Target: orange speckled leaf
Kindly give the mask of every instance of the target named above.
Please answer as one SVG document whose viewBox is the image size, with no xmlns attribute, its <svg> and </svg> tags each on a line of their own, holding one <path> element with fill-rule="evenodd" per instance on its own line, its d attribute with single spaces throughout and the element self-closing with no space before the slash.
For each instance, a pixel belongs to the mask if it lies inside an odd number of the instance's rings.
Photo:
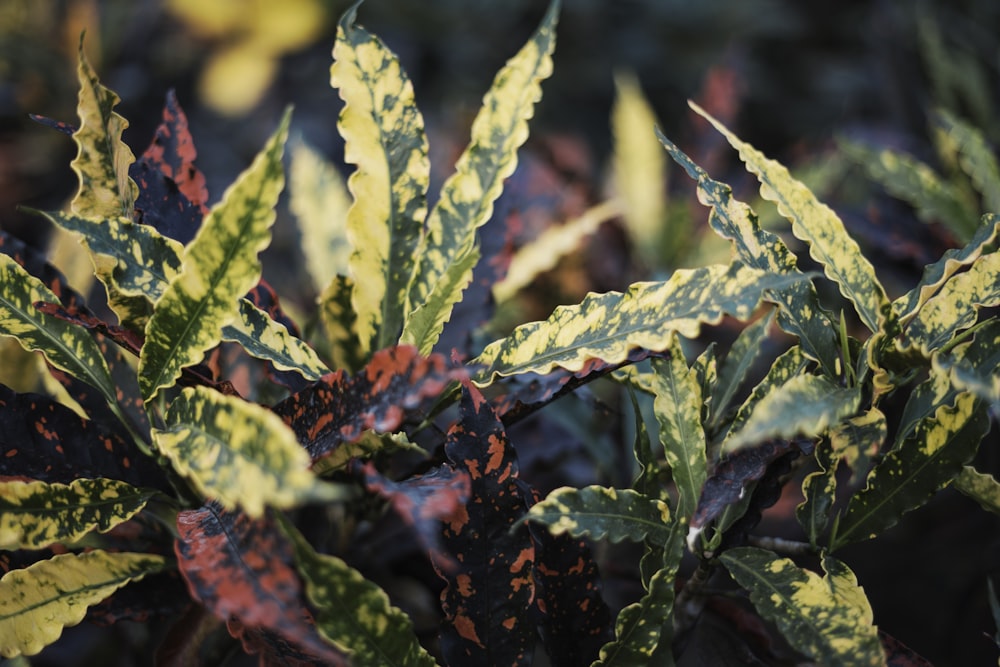
<svg viewBox="0 0 1000 667">
<path fill-rule="evenodd" d="M 535 548 L 525 527 L 510 530 L 525 512 L 526 502 L 517 480 L 518 464 L 501 422 L 479 391 L 468 384 L 461 400 L 461 419 L 449 432 L 445 445 L 445 453 L 457 469 L 466 471 L 471 479 L 471 498 L 464 510 L 443 527 L 444 544 L 458 564 L 456 569 L 447 571 L 434 562 L 439 574 L 447 583 L 441 598 L 446 621 L 441 634 L 441 648 L 448 664 L 526 665 L 530 663 L 536 635 L 534 613 L 536 587 L 534 573 Z"/>
<path fill-rule="evenodd" d="M 240 512 L 227 512 L 211 502 L 198 509 L 181 511 L 177 519 L 178 537 L 175 548 L 179 569 L 192 596 L 222 619 L 236 618 L 241 625 L 275 633 L 299 651 L 336 664 L 341 658 L 340 653 L 320 639 L 305 604 L 304 591 L 294 565 L 295 557 L 292 544 L 269 515 L 255 520 Z"/>
</svg>

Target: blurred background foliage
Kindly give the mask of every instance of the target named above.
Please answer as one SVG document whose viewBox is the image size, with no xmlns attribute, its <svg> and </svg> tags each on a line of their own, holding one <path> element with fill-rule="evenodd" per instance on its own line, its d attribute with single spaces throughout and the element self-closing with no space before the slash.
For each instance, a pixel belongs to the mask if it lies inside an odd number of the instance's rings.
<svg viewBox="0 0 1000 667">
<path fill-rule="evenodd" d="M 532 259 L 543 273 L 508 285 L 493 331 L 549 313 L 554 304 L 578 301 L 587 290 L 621 289 L 630 282 L 720 258 L 704 231 L 706 215 L 685 176 L 671 171 L 649 126 L 653 117 L 665 133 L 717 179 L 729 182 L 769 226 L 781 227 L 773 210 L 757 201 L 755 183 L 718 135 L 691 115 L 685 100 L 695 100 L 747 141 L 788 165 L 842 216 L 894 296 L 915 282 L 923 266 L 960 242 L 967 226 L 1000 199 L 1000 186 L 969 174 L 953 128 L 971 128 L 993 156 L 1000 136 L 1000 4 L 994 0 L 846 0 L 808 3 L 788 0 L 563 0 L 553 76 L 547 81 L 521 161 L 483 234 L 484 255 L 522 247 L 562 222 L 561 244 L 578 233 L 583 246 L 557 261 Z M 72 140 L 28 119 L 29 112 L 72 123 L 76 121 L 76 55 L 82 32 L 86 51 L 103 83 L 123 97 L 119 112 L 132 123 L 124 138 L 138 155 L 150 144 L 168 90 L 174 88 L 187 117 L 213 202 L 258 151 L 288 103 L 296 105 L 292 130 L 345 173 L 336 122 L 341 102 L 329 85 L 330 54 L 344 0 L 0 0 L 0 228 L 41 246 L 51 231 L 16 209 L 18 203 L 42 209 L 62 208 L 75 191 Z M 880 625 L 939 664 L 974 664 L 991 650 L 982 633 L 991 632 L 983 582 L 1000 562 L 998 523 L 957 495 L 910 516 L 885 538 L 845 552 L 871 597 Z M 469 125 L 495 72 L 525 41 L 546 9 L 543 0 L 366 0 L 358 21 L 387 41 L 411 77 L 429 133 L 435 192 L 466 142 Z M 523 465 L 540 486 L 594 483 L 614 467 L 614 425 L 591 405 L 567 402 L 546 425 L 526 424 L 516 436 Z M 285 261 L 264 261 L 267 276 L 290 305 L 308 309 L 311 300 L 291 213 L 281 209 L 272 253 Z M 900 159 L 883 163 L 926 165 L 919 178 L 939 178 L 966 227 L 942 218 L 932 203 L 905 196 L 909 172 L 873 181 L 872 163 L 887 150 Z M 628 602 L 629 592 L 612 569 L 604 574 L 608 596 Z M 790 517 L 795 498 L 777 504 L 769 529 Z M 997 454 L 989 451 L 981 470 L 998 470 Z M 130 664 L 119 649 L 117 664 Z"/>
</svg>

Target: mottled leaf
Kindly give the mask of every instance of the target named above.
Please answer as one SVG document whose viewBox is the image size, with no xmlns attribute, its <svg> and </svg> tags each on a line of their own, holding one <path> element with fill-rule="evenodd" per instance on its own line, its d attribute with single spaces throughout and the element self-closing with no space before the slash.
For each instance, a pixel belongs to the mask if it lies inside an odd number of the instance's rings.
<svg viewBox="0 0 1000 667">
<path fill-rule="evenodd" d="M 806 374 L 798 375 L 775 387 L 758 401 L 749 416 L 736 433 L 730 435 L 723 443 L 725 452 L 732 452 L 774 438 L 790 438 L 794 436 L 815 437 L 822 435 L 831 427 L 856 411 L 861 397 L 859 389 L 842 387 L 822 376 Z"/>
<path fill-rule="evenodd" d="M 698 196 L 701 203 L 712 208 L 708 222 L 717 234 L 731 241 L 736 258 L 747 266 L 780 274 L 797 274 L 796 258 L 778 236 L 761 228 L 757 217 L 748 205 L 732 198 L 732 189 L 727 185 L 711 179 L 706 172 L 681 151 L 658 130 L 656 134 L 671 156 L 698 184 Z M 827 316 L 821 307 L 816 290 L 810 282 L 800 281 L 766 294 L 767 298 L 780 306 L 777 318 L 778 325 L 787 332 L 798 337 L 800 346 L 809 357 L 819 361 L 828 375 L 838 376 L 834 330 Z"/>
<path fill-rule="evenodd" d="M 853 472 L 848 483 L 853 486 L 859 483 L 866 476 L 871 462 L 880 450 L 887 437 L 888 427 L 885 415 L 876 407 L 863 414 L 844 421 L 832 428 L 828 434 L 833 451 L 839 459 L 843 460 Z"/>
<path fill-rule="evenodd" d="M 995 477 L 989 474 L 979 472 L 970 466 L 964 466 L 957 476 L 953 480 L 953 486 L 967 496 L 979 503 L 986 510 L 1000 515 L 1000 484 Z"/>
<path fill-rule="evenodd" d="M 356 570 L 337 557 L 316 553 L 300 534 L 287 521 L 283 521 L 285 530 L 294 545 L 296 561 L 305 584 L 305 590 L 315 614 L 316 626 L 321 635 L 350 656 L 350 664 L 354 667 L 386 667 L 433 666 L 438 664 L 420 645 L 414 632 L 411 619 L 402 611 L 392 605 L 386 593 Z"/>
<path fill-rule="evenodd" d="M 997 370 L 1000 366 L 1000 320 L 991 319 L 976 329 L 974 340 L 953 347 L 945 354 L 936 354 L 932 356 L 932 365 L 936 372 L 947 375 L 955 388 L 970 391 L 984 400 L 991 403 L 1000 402 L 1000 374 Z"/>
<path fill-rule="evenodd" d="M 407 286 L 411 278 L 421 231 L 426 213 L 426 193 L 430 177 L 428 149 L 423 120 L 415 103 L 412 84 L 392 51 L 377 37 L 355 24 L 357 4 L 340 19 L 329 80 L 345 103 L 337 126 L 345 142 L 345 161 L 358 167 L 348 179 L 348 187 L 355 200 L 346 215 L 347 234 L 353 250 L 349 263 L 354 285 L 353 303 L 357 318 L 357 332 L 364 352 L 370 353 L 396 343 L 402 329 Z"/>
<path fill-rule="evenodd" d="M 803 354 L 802 348 L 798 346 L 793 346 L 779 356 L 772 364 L 766 376 L 752 389 L 750 394 L 738 410 L 729 427 L 729 435 L 733 434 L 744 425 L 761 400 L 793 378 L 801 374 L 806 370 L 808 363 Z"/>
<path fill-rule="evenodd" d="M 269 514 L 254 521 L 242 512 L 227 512 L 215 504 L 208 504 L 198 509 L 180 511 L 177 520 L 178 538 L 175 546 L 179 569 L 193 597 L 224 621 L 234 617 L 243 625 L 276 633 L 283 640 L 317 660 L 340 664 L 341 654 L 319 636 L 305 602 L 305 594 L 295 564 L 295 548 Z"/>
<path fill-rule="evenodd" d="M 783 635 L 795 649 L 825 665 L 883 666 L 887 663 L 873 620 L 871 607 L 853 572 L 844 564 L 829 556 L 823 557 L 824 577 L 798 567 L 790 560 L 761 549 L 742 547 L 728 550 L 719 557 L 736 581 L 747 590 L 758 612 L 765 618 L 777 624 Z"/>
<path fill-rule="evenodd" d="M 717 324 L 726 313 L 740 319 L 747 319 L 756 308 L 764 291 L 787 285 L 790 278 L 765 273 L 734 264 L 729 267 L 718 265 L 691 270 L 678 270 L 668 281 L 635 283 L 624 293 L 589 294 L 579 305 L 557 307 L 548 320 L 520 325 L 508 337 L 491 343 L 473 363 L 486 367 L 477 377 L 480 382 L 488 383 L 497 375 L 510 375 L 527 372 L 547 373 L 557 366 L 576 372 L 590 359 L 596 357 L 608 363 L 621 363 L 634 348 L 661 351 L 669 345 L 674 333 L 690 338 L 697 337 L 702 324 Z"/>
<path fill-rule="evenodd" d="M 196 237 L 185 249 L 180 273 L 171 281 L 158 301 L 153 315 L 146 326 L 146 339 L 139 365 L 140 388 L 145 400 L 152 400 L 161 389 L 172 386 L 184 367 L 199 362 L 205 352 L 220 341 L 220 329 L 238 319 L 240 298 L 259 281 L 261 269 L 258 255 L 270 242 L 270 230 L 275 218 L 274 208 L 284 182 L 281 159 L 291 113 L 286 113 L 278 129 L 252 164 L 225 193 L 221 202 L 210 211 Z"/>
<path fill-rule="evenodd" d="M 309 470 L 310 460 L 308 453 L 300 446 L 293 431 L 274 413 L 262 407 L 235 397 L 226 396 L 205 387 L 187 388 L 172 402 L 164 418 L 165 429 L 154 429 L 153 436 L 158 452 L 167 458 L 176 471 L 191 482 L 201 493 L 229 509 L 240 507 L 252 518 L 260 517 L 267 505 L 286 508 L 312 500 L 333 499 L 338 496 L 336 488 L 323 483 Z"/>
<path fill-rule="evenodd" d="M 455 304 L 472 278 L 472 268 L 479 255 L 475 231 L 488 221 L 493 211 L 493 204 L 502 191 L 504 180 L 512 174 L 516 166 L 518 149 L 528 138 L 528 120 L 534 115 L 534 107 L 541 97 L 541 82 L 551 74 L 559 0 L 553 0 L 538 29 L 524 46 L 497 74 L 472 125 L 470 142 L 458 160 L 454 172 L 442 186 L 438 201 L 428 217 L 426 229 L 418 250 L 419 261 L 406 294 L 406 317 L 400 342 L 415 344 L 424 353 L 433 348 Z"/>
<path fill-rule="evenodd" d="M 100 218 L 125 216 L 131 218 L 138 187 L 129 179 L 128 169 L 135 159 L 132 151 L 122 140 L 122 134 L 129 122 L 113 110 L 120 100 L 116 94 L 102 85 L 85 56 L 81 39 L 79 50 L 78 74 L 80 85 L 77 108 L 81 126 L 72 135 L 79 151 L 71 165 L 79 180 L 79 189 L 71 203 L 71 209 L 76 215 Z"/>
<path fill-rule="evenodd" d="M 49 262 L 45 254 L 3 230 L 0 230 L 0 253 L 10 256 L 30 274 L 40 280 L 58 299 L 64 308 L 85 308 L 85 300 L 79 293 L 71 288 L 65 276 Z"/>
<path fill-rule="evenodd" d="M 111 553 L 95 550 L 81 554 L 63 554 L 37 563 L 25 569 L 11 570 L 0 579 L 0 656 L 11 658 L 21 655 L 34 655 L 59 638 L 64 627 L 78 624 L 85 616 L 88 608 L 111 595 L 119 588 L 146 575 L 163 569 L 166 561 L 161 556 L 137 553 Z"/>
<path fill-rule="evenodd" d="M 932 415 L 918 422 L 912 432 L 883 459 L 868 475 L 866 488 L 852 497 L 837 526 L 830 548 L 835 549 L 851 542 L 875 537 L 879 532 L 896 524 L 903 514 L 922 505 L 954 478 L 973 457 L 981 440 L 989 429 L 989 419 L 982 402 L 967 391 L 958 395 L 953 405 L 942 405 Z"/>
<path fill-rule="evenodd" d="M 77 479 L 68 485 L 42 482 L 0 482 L 0 549 L 38 549 L 57 542 L 69 543 L 77 540 L 92 530 L 105 532 L 141 511 L 155 491 L 137 488 L 114 479 Z"/>
<path fill-rule="evenodd" d="M 718 369 L 715 381 L 708 384 L 712 389 L 709 408 L 712 417 L 708 423 L 713 427 L 717 426 L 728 413 L 732 399 L 745 380 L 750 370 L 760 355 L 773 317 L 773 311 L 746 327 L 730 347 Z"/>
<path fill-rule="evenodd" d="M 532 611 L 536 591 L 533 573 L 535 555 L 528 531 L 516 526 L 527 504 L 517 480 L 518 468 L 516 457 L 500 421 L 477 389 L 469 384 L 462 396 L 460 421 L 449 431 L 445 444 L 445 453 L 456 469 L 467 472 L 471 481 L 471 497 L 464 510 L 443 526 L 444 546 L 458 565 L 453 568 L 436 568 L 447 584 L 440 598 L 446 621 L 441 632 L 441 650 L 448 664 L 527 665 L 532 655 L 536 631 Z"/>
<path fill-rule="evenodd" d="M 568 533 L 575 537 L 589 536 L 594 539 L 607 539 L 613 542 L 648 540 L 652 543 L 663 545 L 669 536 L 670 511 L 666 503 L 658 499 L 650 498 L 630 489 L 616 489 L 593 485 L 580 489 L 565 487 L 552 491 L 545 499 L 530 508 L 526 520 L 546 524 L 554 534 Z"/>
<path fill-rule="evenodd" d="M 817 447 L 815 457 L 818 469 L 811 472 L 802 480 L 802 493 L 804 500 L 796 507 L 795 516 L 805 532 L 810 544 L 816 549 L 832 517 L 832 508 L 836 497 L 837 479 L 836 475 L 838 459 L 831 446 L 822 441 Z"/>
<path fill-rule="evenodd" d="M 326 336 L 326 342 L 329 346 L 329 357 L 333 363 L 334 369 L 355 372 L 364 365 L 366 356 L 358 337 L 356 326 L 357 317 L 351 304 L 351 296 L 353 292 L 353 281 L 347 276 L 336 276 L 327 286 L 318 299 L 319 314 Z"/>
<path fill-rule="evenodd" d="M 378 351 L 362 371 L 352 377 L 341 371 L 330 374 L 275 406 L 274 410 L 293 429 L 299 442 L 309 453 L 315 461 L 329 454 L 342 444 L 358 439 L 366 429 L 382 432 L 396 431 L 406 418 L 413 415 L 423 416 L 423 412 L 442 392 L 449 383 L 464 376 L 464 370 L 451 368 L 441 355 L 420 356 L 413 347 L 402 346 Z"/>
<path fill-rule="evenodd" d="M 954 143 L 957 150 L 959 164 L 977 190 L 982 194 L 984 209 L 992 213 L 1000 213 L 1000 169 L 994 149 L 980 130 L 943 108 L 937 110 L 936 115 L 950 141 Z"/>
<path fill-rule="evenodd" d="M 247 353 L 256 358 L 270 362 L 276 368 L 282 371 L 293 371 L 309 380 L 316 380 L 331 370 L 320 359 L 315 350 L 283 324 L 247 299 L 239 300 L 237 316 L 232 324 L 222 329 L 222 340 L 240 344 Z"/>
</svg>

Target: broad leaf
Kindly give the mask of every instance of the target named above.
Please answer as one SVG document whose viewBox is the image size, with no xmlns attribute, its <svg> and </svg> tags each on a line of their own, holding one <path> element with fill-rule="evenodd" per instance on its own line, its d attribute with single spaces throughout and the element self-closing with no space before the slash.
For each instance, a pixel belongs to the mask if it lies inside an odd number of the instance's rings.
<svg viewBox="0 0 1000 667">
<path fill-rule="evenodd" d="M 765 618 L 777 624 L 783 635 L 794 648 L 824 665 L 847 665 L 878 667 L 885 665 L 886 661 L 873 620 L 872 610 L 853 572 L 841 562 L 827 555 L 822 561 L 827 576 L 822 577 L 812 572 L 798 568 L 792 561 L 763 550 L 749 547 L 729 549 L 720 556 L 721 561 L 740 585 L 747 589 L 758 612 Z"/>
<path fill-rule="evenodd" d="M 336 488 L 323 483 L 309 470 L 310 456 L 297 442 L 294 432 L 274 413 L 258 405 L 201 386 L 187 389 L 171 403 L 165 416 L 166 428 L 153 430 L 157 451 L 168 459 L 175 470 L 187 479 L 205 496 L 219 501 L 226 508 L 242 507 L 251 518 L 259 517 L 267 505 L 286 508 L 312 500 L 337 498 Z"/>
<path fill-rule="evenodd" d="M 977 329 L 973 340 L 954 347 L 945 354 L 936 354 L 932 356 L 932 366 L 938 373 L 947 374 L 954 388 L 970 391 L 984 400 L 994 404 L 1000 401 L 1000 374 L 997 369 L 1000 368 L 1000 320 L 992 319 Z"/>
<path fill-rule="evenodd" d="M 129 122 L 113 110 L 120 100 L 116 94 L 103 86 L 84 55 L 82 38 L 79 49 L 78 75 L 80 84 L 78 103 L 80 126 L 72 135 L 79 151 L 71 165 L 79 180 L 79 189 L 70 205 L 74 214 L 96 218 L 117 217 L 131 217 L 137 194 L 137 186 L 130 180 L 128 170 L 135 157 L 121 137 Z"/>
<path fill-rule="evenodd" d="M 696 105 L 691 107 L 710 122 L 738 152 L 750 172 L 757 176 L 761 184 L 761 196 L 777 205 L 779 213 L 791 221 L 793 235 L 808 244 L 810 256 L 822 266 L 827 277 L 836 282 L 843 296 L 853 304 L 863 323 L 873 332 L 879 331 L 885 319 L 889 305 L 888 298 L 871 265 L 861 253 L 859 246 L 848 234 L 838 216 L 828 207 L 818 201 L 813 193 L 803 184 L 792 177 L 783 165 L 766 157 L 747 143 L 742 141 Z"/>
<path fill-rule="evenodd" d="M 68 485 L 42 482 L 0 482 L 0 550 L 39 549 L 57 542 L 64 543 L 74 542 L 93 530 L 104 532 L 128 520 L 142 509 L 155 491 L 137 488 L 114 479 L 78 479 Z"/>
<path fill-rule="evenodd" d="M 165 560 L 161 556 L 137 553 L 111 553 L 96 550 L 81 554 L 63 554 L 37 563 L 25 569 L 11 570 L 0 579 L 0 656 L 11 658 L 21 655 L 34 655 L 59 638 L 64 627 L 78 624 L 85 616 L 89 607 L 108 597 L 124 585 L 164 568 Z"/>
<path fill-rule="evenodd" d="M 890 452 L 868 475 L 866 488 L 853 497 L 838 523 L 830 548 L 835 549 L 851 542 L 875 537 L 879 532 L 896 524 L 903 514 L 922 505 L 956 476 L 973 457 L 981 440 L 989 429 L 989 419 L 981 401 L 967 391 L 958 395 L 953 406 L 941 405 L 932 416 L 921 420 L 906 439 Z"/>
<path fill-rule="evenodd" d="M 512 174 L 516 166 L 518 149 L 528 138 L 528 122 L 541 95 L 540 83 L 551 74 L 559 0 L 553 0 L 540 26 L 524 47 L 498 72 L 472 126 L 470 143 L 458 160 L 454 173 L 442 186 L 438 202 L 428 217 L 426 232 L 419 247 L 419 262 L 406 296 L 406 320 L 400 342 L 416 345 L 424 354 L 433 347 L 462 292 L 472 278 L 472 268 L 479 256 L 475 231 L 487 222 L 492 214 L 494 202 L 501 193 L 504 180 Z"/>
<path fill-rule="evenodd" d="M 287 111 L 278 129 L 252 164 L 225 193 L 221 202 L 211 210 L 194 240 L 185 249 L 180 273 L 171 281 L 156 304 L 156 309 L 146 326 L 146 339 L 139 365 L 140 388 L 146 401 L 152 400 L 161 389 L 172 386 L 184 367 L 199 362 L 205 352 L 220 341 L 220 329 L 238 319 L 239 301 L 259 280 L 261 269 L 258 255 L 270 242 L 275 206 L 284 181 L 281 160 L 291 114 Z"/>
<path fill-rule="evenodd" d="M 724 451 L 730 452 L 775 438 L 791 438 L 795 436 L 816 437 L 825 433 L 829 428 L 856 411 L 861 397 L 859 389 L 842 387 L 822 376 L 805 374 L 793 377 L 783 384 L 774 388 L 755 405 L 751 414 L 736 433 L 729 436 L 723 443 Z"/>
<path fill-rule="evenodd" d="M 756 308 L 764 290 L 786 286 L 790 279 L 733 264 L 729 267 L 718 265 L 691 270 L 678 270 L 668 281 L 635 283 L 624 293 L 589 294 L 579 305 L 558 307 L 545 322 L 534 322 L 519 326 L 508 337 L 491 343 L 473 363 L 486 366 L 478 376 L 480 382 L 488 383 L 497 375 L 511 375 L 528 372 L 547 373 L 557 366 L 576 372 L 590 359 L 595 357 L 611 364 L 622 362 L 635 347 L 659 352 L 669 346 L 674 332 L 691 339 L 697 336 L 703 324 L 716 324 L 727 314 L 746 320 Z"/>
<path fill-rule="evenodd" d="M 761 401 L 793 378 L 798 376 L 806 370 L 808 363 L 804 357 L 802 348 L 798 346 L 793 346 L 779 356 L 772 364 L 766 376 L 752 389 L 750 394 L 740 407 L 730 425 L 728 433 L 732 434 L 739 430 L 744 425 Z"/>
<path fill-rule="evenodd" d="M 556 535 L 567 533 L 575 537 L 589 536 L 594 539 L 607 539 L 613 542 L 625 540 L 636 541 L 648 540 L 652 543 L 662 545 L 669 538 L 670 511 L 665 502 L 647 497 L 633 490 L 608 488 L 594 485 L 579 489 L 564 487 L 553 491 L 542 501 L 532 506 L 525 518 L 530 521 L 546 524 L 551 532 Z"/>
<path fill-rule="evenodd" d="M 392 606 L 386 592 L 337 557 L 316 553 L 295 528 L 285 520 L 281 520 L 282 526 L 294 545 L 296 561 L 305 584 L 305 590 L 314 612 L 317 629 L 322 636 L 350 656 L 350 664 L 354 667 L 388 667 L 433 666 L 437 664 L 417 640 L 410 617 L 398 608 Z"/>
<path fill-rule="evenodd" d="M 795 257 L 778 236 L 761 228 L 757 217 L 748 205 L 733 198 L 731 187 L 713 179 L 657 130 L 657 135 L 670 155 L 698 184 L 698 198 L 701 203 L 712 208 L 708 222 L 717 234 L 731 241 L 736 259 L 750 267 L 781 274 L 798 274 Z M 801 281 L 767 294 L 767 298 L 780 306 L 776 321 L 782 329 L 798 337 L 803 351 L 811 358 L 819 361 L 828 375 L 837 376 L 836 344 L 831 323 L 821 307 L 816 290 L 810 282 Z"/>
<path fill-rule="evenodd" d="M 369 353 L 396 343 L 403 325 L 407 286 L 411 278 L 422 225 L 424 221 L 430 168 L 423 120 L 415 103 L 412 85 L 394 53 L 378 38 L 355 24 L 357 4 L 344 13 L 339 25 L 329 80 L 345 103 L 337 124 L 345 143 L 345 161 L 358 166 L 347 182 L 354 201 L 347 214 L 347 232 L 353 251 L 349 263 L 354 285 L 353 305 L 358 318 L 357 332 L 364 351 Z"/>
<path fill-rule="evenodd" d="M 979 503 L 983 508 L 996 514 L 1000 514 L 1000 484 L 995 477 L 989 474 L 979 472 L 970 466 L 964 466 L 960 473 L 954 479 L 953 486 L 967 496 Z"/>
<path fill-rule="evenodd" d="M 226 512 L 213 503 L 198 509 L 181 511 L 177 519 L 178 538 L 175 546 L 178 567 L 187 583 L 190 594 L 219 618 L 228 621 L 234 617 L 242 625 L 275 633 L 284 641 L 316 660 L 340 664 L 341 654 L 320 637 L 306 606 L 305 594 L 295 564 L 295 548 L 286 535 L 268 514 L 255 521 L 240 512 Z"/>
</svg>

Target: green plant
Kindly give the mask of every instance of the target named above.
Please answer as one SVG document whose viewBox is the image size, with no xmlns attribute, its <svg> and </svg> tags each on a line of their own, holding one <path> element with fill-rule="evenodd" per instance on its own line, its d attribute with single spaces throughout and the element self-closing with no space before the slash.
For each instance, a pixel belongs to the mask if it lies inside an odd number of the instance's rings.
<svg viewBox="0 0 1000 667">
<path fill-rule="evenodd" d="M 480 258 L 478 235 L 514 166 L 551 60 L 558 3 L 553 3 L 537 33 L 498 74 L 471 129 L 471 142 L 428 213 L 429 151 L 411 85 L 394 54 L 355 22 L 356 6 L 341 19 L 330 80 L 346 103 L 338 124 L 351 165 L 349 210 L 338 204 L 334 174 L 304 148 L 293 159 L 293 206 L 303 225 L 318 291 L 317 315 L 302 335 L 261 277 L 258 253 L 268 245 L 283 176 L 282 155 L 289 113 L 257 158 L 210 210 L 183 114 L 170 96 L 156 140 L 137 162 L 120 137 L 127 122 L 113 111 L 117 101 L 81 56 L 77 171 L 81 186 L 68 211 L 41 214 L 82 239 L 115 319 L 95 313 L 44 258 L 5 235 L 0 246 L 0 332 L 45 357 L 42 382 L 61 398 L 0 388 L 0 565 L 0 655 L 34 655 L 86 616 L 108 622 L 160 614 L 176 621 L 157 657 L 165 665 L 221 660 L 231 636 L 264 664 L 434 665 L 529 664 L 540 637 L 552 665 L 674 664 L 719 572 L 727 572 L 797 653 L 826 664 L 884 665 L 890 638 L 878 636 L 870 606 L 849 567 L 832 555 L 844 545 L 876 535 L 951 482 L 995 512 L 1000 500 L 997 480 L 967 467 L 989 427 L 988 406 L 999 400 L 995 370 L 1000 321 L 979 311 L 998 304 L 999 216 L 986 216 L 970 242 L 929 267 L 914 290 L 892 301 L 835 214 L 783 169 L 716 123 L 824 273 L 802 273 L 784 241 L 759 227 L 755 214 L 661 134 L 667 153 L 696 181 L 713 230 L 733 245 L 731 263 L 676 271 L 664 281 L 635 283 L 622 293 L 592 294 L 457 360 L 433 351 Z M 634 454 L 638 469 L 632 487 L 559 488 L 544 498 L 520 478 L 508 426 L 599 377 L 652 397 L 658 437 L 651 438 L 636 407 Z M 441 580 L 439 633 L 420 641 L 408 614 L 392 604 L 362 546 L 383 508 L 405 525 Z M 645 593 L 612 623 L 586 537 L 643 544 L 638 570 Z M 769 539 L 747 547 L 748 533 L 783 484 L 793 459 L 814 466 L 802 482 L 805 500 L 796 512 L 807 540 Z M 728 318 L 750 322 L 724 357 L 710 346 L 689 365 L 680 341 Z M 773 323 L 795 339 L 744 401 L 738 392 Z M 830 284 L 854 311 L 863 339 L 823 307 L 812 279 Z M 818 560 L 823 576 L 779 554 L 786 550 Z M 893 423 L 881 407 L 892 398 L 906 405 Z M 685 547 L 698 565 L 681 574 Z"/>
</svg>

